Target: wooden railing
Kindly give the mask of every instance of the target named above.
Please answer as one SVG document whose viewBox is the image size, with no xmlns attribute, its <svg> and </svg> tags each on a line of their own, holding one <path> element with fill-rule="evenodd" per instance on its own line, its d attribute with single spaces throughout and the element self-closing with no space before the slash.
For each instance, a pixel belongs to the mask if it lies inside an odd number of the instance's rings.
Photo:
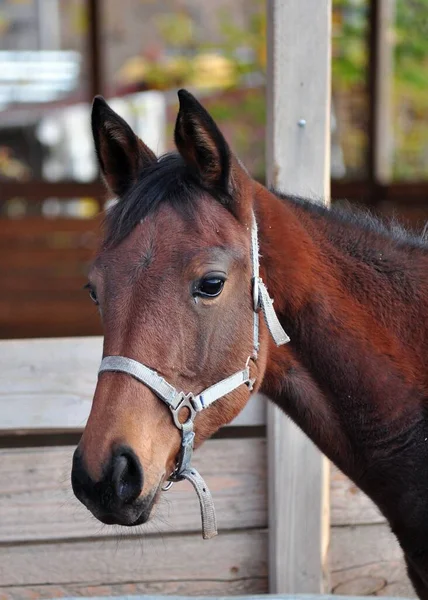
<svg viewBox="0 0 428 600">
<path fill-rule="evenodd" d="M 268 518 L 268 493 L 272 485 L 267 476 L 266 412 L 267 398 L 255 395 L 240 416 L 214 439 L 207 441 L 195 455 L 195 465 L 203 474 L 213 494 L 219 522 L 219 536 L 207 542 L 201 539 L 199 508 L 195 493 L 184 481 L 162 496 L 152 523 L 136 530 L 102 526 L 73 497 L 70 482 L 71 457 L 89 412 L 102 350 L 102 337 L 0 341 L 0 578 L 0 597 L 9 600 L 66 596 L 102 596 L 131 594 L 222 595 L 268 593 L 268 572 L 269 522 L 275 524 L 275 517 Z M 330 580 L 337 593 L 399 595 L 412 596 L 400 550 L 384 520 L 369 500 L 339 472 L 333 470 L 331 476 Z M 297 531 L 303 524 L 296 520 L 292 525 Z M 295 493 L 289 488 L 283 495 Z"/>
</svg>

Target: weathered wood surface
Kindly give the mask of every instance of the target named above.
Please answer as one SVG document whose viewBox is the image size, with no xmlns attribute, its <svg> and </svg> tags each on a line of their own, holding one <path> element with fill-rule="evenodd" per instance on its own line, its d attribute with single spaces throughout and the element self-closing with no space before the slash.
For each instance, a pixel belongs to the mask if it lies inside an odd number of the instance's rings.
<svg viewBox="0 0 428 600">
<path fill-rule="evenodd" d="M 406 571 L 401 549 L 395 537 L 386 524 L 377 524 L 352 527 L 332 527 L 330 552 L 331 581 L 333 592 L 354 595 L 371 595 L 417 597 L 407 577 Z"/>
<path fill-rule="evenodd" d="M 323 202 L 328 201 L 330 174 L 331 16 L 331 0 L 300 0 L 296 2 L 284 2 L 280 0 L 268 0 L 268 62 L 267 133 L 266 138 L 268 183 L 285 192 L 316 198 Z M 268 405 L 267 423 L 270 494 L 269 499 L 269 535 L 270 593 L 319 593 L 325 584 L 329 526 L 328 506 L 327 464 L 316 449 L 292 423 L 274 406 Z"/>
<path fill-rule="evenodd" d="M 334 593 L 357 596 L 379 595 L 383 596 L 414 597 L 415 593 L 408 579 L 403 555 L 395 536 L 391 533 L 384 517 L 370 499 L 333 465 L 331 471 L 331 538 L 329 559 L 331 571 L 331 588 Z"/>
<path fill-rule="evenodd" d="M 51 219 L 40 217 L 27 217 L 23 219 L 0 219 L 0 248 L 8 249 L 12 246 L 21 248 L 24 246 L 30 249 L 50 247 L 59 248 L 75 246 L 95 248 L 99 237 L 102 215 L 98 218 L 88 219 L 59 218 Z"/>
<path fill-rule="evenodd" d="M 78 430 L 83 428 L 90 410 L 92 397 L 95 387 L 98 367 L 102 357 L 102 337 L 80 338 L 74 338 L 0 341 L 0 360 L 2 367 L 0 374 L 0 429 L 4 431 L 17 430 Z"/>
<path fill-rule="evenodd" d="M 381 524 L 386 522 L 384 517 L 370 499 L 351 481 L 340 471 L 332 465 L 331 470 L 330 487 L 331 509 L 331 526 L 347 526 Z"/>
<path fill-rule="evenodd" d="M 90 337 L 0 341 L 0 362 L 2 366 L 0 373 L 0 432 L 23 431 L 79 431 L 83 429 L 89 412 L 97 378 L 97 373 L 102 354 L 102 338 L 98 336 Z M 234 420 L 233 425 L 263 425 L 266 420 L 266 400 L 261 394 L 253 396 L 244 411 Z"/>
<path fill-rule="evenodd" d="M 103 536 L 117 536 L 119 527 L 102 527 L 74 497 L 70 484 L 71 459 L 74 447 L 51 448 L 40 448 L 0 450 L 0 542 L 42 541 Z M 210 440 L 195 454 L 194 463 L 203 475 L 213 495 L 217 513 L 219 529 L 266 528 L 267 522 L 266 443 L 261 439 Z M 137 533 L 162 534 L 200 532 L 200 512 L 196 494 L 188 482 L 181 482 L 162 494 L 159 505 L 155 509 L 154 520 L 138 529 Z M 134 531 L 124 527 L 120 533 L 130 536 Z"/>
<path fill-rule="evenodd" d="M 238 578 L 231 580 L 201 580 L 197 579 L 187 580 L 136 582 L 113 584 L 103 584 L 99 585 L 67 583 L 50 585 L 14 586 L 0 587 L 0 600 L 42 600 L 64 598 L 68 599 L 85 597 L 93 599 L 106 600 L 110 597 L 133 600 L 135 594 L 145 594 L 140 598 L 147 598 L 147 594 L 154 600 L 159 600 L 158 593 L 167 594 L 169 599 L 177 595 L 188 597 L 213 597 L 226 599 L 231 596 L 240 596 L 254 594 L 267 594 L 267 577 L 257 577 Z M 265 595 L 262 600 L 268 600 Z"/>
<path fill-rule="evenodd" d="M 73 447 L 44 447 L 44 448 L 0 449 L 0 542 L 73 538 L 97 535 L 100 526 L 75 499 L 72 493 L 69 480 Z M 194 462 L 206 478 L 215 500 L 220 528 L 224 529 L 254 527 L 266 527 L 267 521 L 266 442 L 262 438 L 210 440 L 195 453 Z M 333 466 L 331 472 L 331 526 L 346 526 L 382 524 L 385 520 L 373 503 L 344 475 Z M 160 505 L 156 528 L 166 532 L 198 531 L 200 525 L 196 496 L 187 483 L 183 482 L 164 495 Z M 116 535 L 116 530 L 104 528 L 103 535 Z"/>
<path fill-rule="evenodd" d="M 189 584 L 193 581 L 232 582 L 248 578 L 267 579 L 267 535 L 265 531 L 253 530 L 247 531 L 223 533 L 208 543 L 198 534 L 172 536 L 141 537 L 121 540 L 107 539 L 81 542 L 28 544 L 0 546 L 0 582 L 2 587 L 20 586 L 69 585 L 81 584 L 95 586 L 132 583 L 149 584 L 167 581 Z"/>
<path fill-rule="evenodd" d="M 95 219 L 46 219 L 42 218 L 16 219 L 0 219 L 0 276 L 2 285 L 0 287 L 0 337 L 5 338 L 31 337 L 41 335 L 73 335 L 77 330 L 85 335 L 99 334 L 101 330 L 100 319 L 82 289 L 98 242 L 100 217 Z"/>
<path fill-rule="evenodd" d="M 395 24 L 397 5 L 393 0 L 377 0 L 377 17 L 373 25 L 377 30 L 377 46 L 373 57 L 377 62 L 376 68 L 377 76 L 375 82 L 375 97 L 371 100 L 374 104 L 373 118 L 375 128 L 373 146 L 374 180 L 386 186 L 391 182 L 393 169 L 394 130 L 393 126 L 394 99 L 394 64 Z"/>
<path fill-rule="evenodd" d="M 364 596 L 334 595 L 315 595 L 305 594 L 283 595 L 277 595 L 252 593 L 244 595 L 236 595 L 232 592 L 225 595 L 215 595 L 216 600 L 227 600 L 233 595 L 235 600 L 335 600 L 363 600 Z M 186 595 L 155 595 L 147 594 L 142 595 L 134 594 L 134 586 L 120 586 L 126 589 L 123 593 L 118 592 L 116 595 L 120 595 L 122 600 L 172 600 L 187 600 L 190 596 L 195 600 L 206 600 L 206 595 L 202 595 L 204 590 L 196 587 L 197 595 L 192 594 L 193 590 Z M 111 600 L 112 596 L 102 595 L 104 596 L 87 596 L 94 600 Z M 87 600 L 83 594 L 79 594 L 79 600 Z M 391 597 L 389 598 L 384 598 L 384 600 L 396 600 Z M 77 598 L 69 598 L 66 600 L 77 600 Z M 1 595 L 2 600 L 6 600 L 5 596 Z M 52 598 L 52 595 L 45 596 L 45 598 Z M 79 593 L 83 588 L 79 587 Z M 38 597 L 32 594 L 32 598 Z M 115 590 L 120 589 L 118 585 Z M 95 588 L 90 588 L 91 592 Z"/>
</svg>

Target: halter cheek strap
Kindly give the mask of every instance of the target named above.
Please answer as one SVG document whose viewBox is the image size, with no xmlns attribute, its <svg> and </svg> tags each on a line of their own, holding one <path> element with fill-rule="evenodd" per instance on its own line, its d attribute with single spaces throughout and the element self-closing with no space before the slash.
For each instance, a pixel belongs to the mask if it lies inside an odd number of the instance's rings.
<svg viewBox="0 0 428 600">
<path fill-rule="evenodd" d="M 253 214 L 251 234 L 252 285 L 254 314 L 253 321 L 253 352 L 243 369 L 212 385 L 199 394 L 187 393 L 178 390 L 155 371 L 142 363 L 123 356 L 108 356 L 103 358 L 99 370 L 99 375 L 105 372 L 117 372 L 126 373 L 149 388 L 161 400 L 170 408 L 175 426 L 181 431 L 182 442 L 175 469 L 169 478 L 169 483 L 163 490 L 169 489 L 173 482 L 187 479 L 193 486 L 199 498 L 202 521 L 202 534 L 205 540 L 217 535 L 217 530 L 214 506 L 209 490 L 200 474 L 191 466 L 194 438 L 193 426 L 196 415 L 207 408 L 216 401 L 245 384 L 251 392 L 255 381 L 251 378 L 250 361 L 256 361 L 259 348 L 259 316 L 261 310 L 271 336 L 278 347 L 290 341 L 280 323 L 273 307 L 273 301 L 270 297 L 266 287 L 260 276 L 258 233 L 256 220 Z M 180 411 L 187 409 L 187 418 L 185 422 L 180 422 Z"/>
</svg>

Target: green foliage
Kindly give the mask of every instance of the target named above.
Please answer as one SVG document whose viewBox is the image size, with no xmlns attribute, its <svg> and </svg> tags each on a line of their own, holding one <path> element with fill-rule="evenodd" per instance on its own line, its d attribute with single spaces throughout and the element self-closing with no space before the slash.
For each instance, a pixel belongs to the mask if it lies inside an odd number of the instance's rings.
<svg viewBox="0 0 428 600">
<path fill-rule="evenodd" d="M 428 66 L 428 0 L 397 0 L 396 11 L 395 44 L 394 52 L 395 62 L 395 76 L 397 83 L 405 83 L 414 88 L 427 88 L 428 82 L 427 70 Z"/>
<path fill-rule="evenodd" d="M 210 106 L 210 111 L 214 119 L 219 122 L 223 122 L 230 121 L 230 122 L 247 121 L 254 127 L 262 127 L 265 125 L 266 113 L 266 104 L 264 94 L 256 90 L 252 93 L 249 92 L 241 97 L 238 102 L 233 102 L 229 99 L 225 100 L 218 100 Z"/>
<path fill-rule="evenodd" d="M 414 178 L 428 177 L 428 123 L 426 117 L 428 113 L 428 0 L 391 0 L 395 6 L 395 24 L 390 38 L 394 55 L 393 83 L 394 103 L 393 125 L 394 129 L 394 177 L 399 178 Z M 368 47 L 370 0 L 333 0 L 333 24 L 332 73 L 336 115 L 339 121 L 339 142 L 343 151 L 349 177 L 364 177 L 367 141 L 367 119 L 368 109 L 366 92 L 368 69 Z M 255 73 L 263 77 L 266 67 L 266 0 L 248 0 L 246 22 L 244 27 L 232 21 L 228 10 L 219 10 L 216 16 L 222 43 L 213 46 L 203 41 L 203 34 L 189 15 L 183 11 L 178 14 L 163 16 L 157 20 L 157 26 L 165 43 L 178 54 L 190 57 L 209 51 L 219 52 L 232 63 L 237 76 L 234 85 L 237 90 Z M 232 92 L 213 97 L 210 103 L 210 110 L 215 118 L 228 133 L 229 141 L 257 177 L 263 178 L 264 166 L 264 140 L 265 104 L 264 89 L 260 87 L 241 94 Z"/>
<path fill-rule="evenodd" d="M 367 33 L 367 19 L 368 9 L 367 0 L 333 0 L 333 33 L 332 66 L 333 85 L 340 88 L 356 85 L 360 86 L 365 84 L 367 64 L 367 49 L 366 45 Z"/>
<path fill-rule="evenodd" d="M 250 14 L 247 20 L 246 26 L 243 28 L 235 23 L 230 19 L 230 15 L 227 9 L 219 9 L 217 13 L 218 28 L 222 38 L 221 45 L 221 53 L 235 63 L 235 67 L 238 73 L 242 76 L 255 71 L 264 72 L 266 65 L 266 4 L 265 0 L 251 0 L 249 10 Z M 239 59 L 239 51 L 245 48 L 247 56 L 245 60 Z M 206 44 L 202 46 L 208 49 L 212 48 L 213 44 Z"/>
<path fill-rule="evenodd" d="M 334 15 L 333 24 L 333 71 L 334 85 L 341 87 L 348 87 L 352 85 L 361 85 L 366 81 L 368 56 L 367 51 L 368 21 L 370 6 L 369 0 L 333 0 Z M 427 88 L 428 81 L 428 0 L 395 0 L 396 14 L 392 42 L 394 46 L 394 78 L 396 84 L 405 84 L 414 88 Z"/>
<path fill-rule="evenodd" d="M 195 46 L 195 24 L 192 18 L 182 10 L 181 12 L 160 14 L 154 17 L 155 24 L 164 42 L 175 49 L 187 50 Z"/>
</svg>

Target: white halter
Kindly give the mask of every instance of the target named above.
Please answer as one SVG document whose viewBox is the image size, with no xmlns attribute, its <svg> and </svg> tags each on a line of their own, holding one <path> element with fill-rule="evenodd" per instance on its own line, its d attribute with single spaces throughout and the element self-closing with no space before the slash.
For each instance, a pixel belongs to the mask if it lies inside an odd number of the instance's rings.
<svg viewBox="0 0 428 600">
<path fill-rule="evenodd" d="M 255 381 L 250 374 L 250 360 L 256 361 L 259 348 L 259 314 L 261 308 L 268 329 L 276 345 L 280 346 L 290 341 L 282 327 L 274 310 L 273 304 L 266 287 L 259 274 L 259 249 L 257 223 L 253 213 L 251 235 L 252 287 L 254 315 L 253 326 L 253 353 L 248 358 L 244 368 L 208 388 L 199 394 L 187 393 L 178 390 L 153 370 L 142 363 L 126 357 L 118 356 L 108 356 L 103 358 L 99 370 L 99 375 L 105 371 L 127 373 L 150 389 L 170 408 L 175 426 L 182 431 L 182 441 L 175 471 L 169 478 L 169 484 L 163 490 L 169 489 L 173 482 L 185 479 L 191 482 L 197 493 L 200 502 L 202 522 L 202 533 L 205 540 L 217 534 L 215 511 L 211 495 L 202 477 L 191 465 L 194 438 L 193 423 L 197 414 L 242 385 L 247 385 L 251 392 Z M 179 414 L 183 408 L 187 409 L 189 416 L 184 423 L 180 423 Z"/>
</svg>

